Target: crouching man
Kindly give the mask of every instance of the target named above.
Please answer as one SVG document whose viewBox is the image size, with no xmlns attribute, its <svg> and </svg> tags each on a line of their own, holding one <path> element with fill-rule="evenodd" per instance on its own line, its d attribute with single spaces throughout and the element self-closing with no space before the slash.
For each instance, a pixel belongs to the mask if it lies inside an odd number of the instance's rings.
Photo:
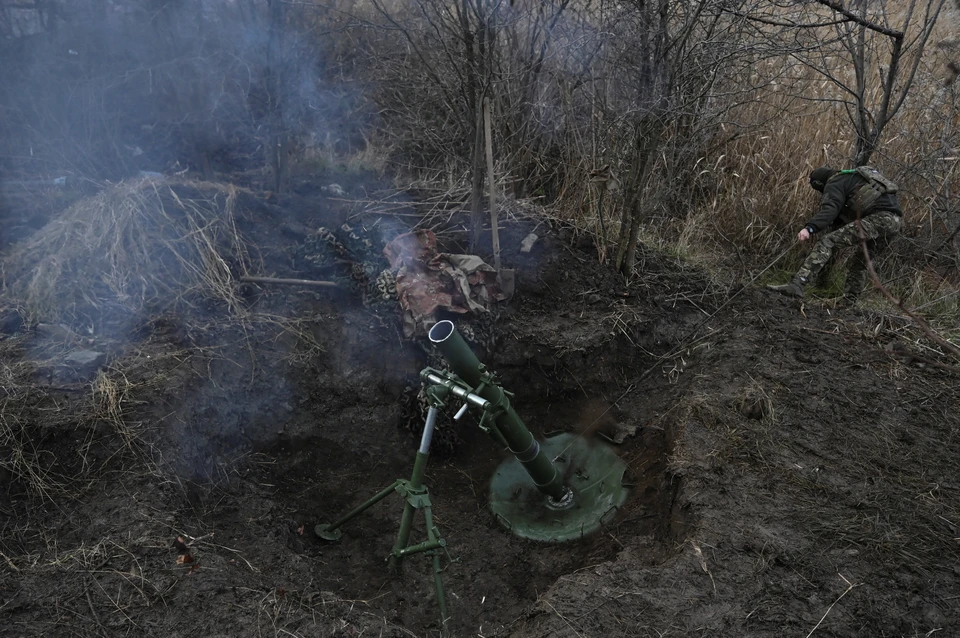
<svg viewBox="0 0 960 638">
<path fill-rule="evenodd" d="M 822 271 L 835 256 L 839 249 L 860 244 L 861 236 L 856 220 L 859 215 L 869 254 L 873 257 L 887 247 L 900 232 L 903 212 L 896 195 L 897 185 L 872 168 L 864 166 L 856 169 L 839 171 L 825 167 L 815 169 L 810 175 L 810 186 L 823 194 L 818 212 L 798 234 L 798 240 L 803 243 L 815 235 L 822 235 L 798 271 L 787 284 L 767 286 L 773 290 L 794 297 L 803 297 L 805 284 L 816 280 Z M 850 259 L 843 295 L 847 301 L 854 301 L 864 289 L 868 275 L 866 259 L 860 248 Z"/>
</svg>

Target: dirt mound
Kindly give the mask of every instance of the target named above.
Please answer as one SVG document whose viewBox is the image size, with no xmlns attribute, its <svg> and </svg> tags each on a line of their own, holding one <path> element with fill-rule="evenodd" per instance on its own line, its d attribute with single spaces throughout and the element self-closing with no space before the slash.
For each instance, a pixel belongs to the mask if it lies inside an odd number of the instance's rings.
<svg viewBox="0 0 960 638">
<path fill-rule="evenodd" d="M 390 219 L 394 230 L 410 230 L 416 211 L 309 191 L 247 200 L 243 216 L 222 185 L 191 201 L 219 202 L 217 207 L 190 207 L 177 186 L 135 184 L 65 214 L 63 230 L 48 228 L 9 254 L 7 305 L 93 309 L 136 296 L 143 321 L 124 333 L 74 332 L 83 342 L 25 324 L 0 341 L 4 393 L 0 415 L 0 476 L 8 487 L 0 496 L 0 635 L 259 636 L 436 636 L 441 632 L 431 561 L 410 555 L 396 574 L 384 563 L 397 537 L 402 500 L 392 494 L 344 526 L 340 543 L 326 544 L 312 534 L 315 524 L 334 520 L 412 471 L 418 437 L 400 426 L 402 398 L 428 360 L 423 344 L 403 338 L 401 318 L 370 307 L 357 289 L 236 283 L 238 269 L 276 277 L 331 278 L 297 260 L 297 250 L 315 229 Z M 516 295 L 498 311 L 496 346 L 478 353 L 510 392 L 518 414 L 538 438 L 557 431 L 609 442 L 631 470 L 634 486 L 627 505 L 597 534 L 565 544 L 539 544 L 511 535 L 488 510 L 488 481 L 506 455 L 470 416 L 459 422 L 441 417 L 462 441 L 450 458 L 432 459 L 426 475 L 437 530 L 446 543 L 440 555 L 452 636 L 733 636 L 920 636 L 958 623 L 956 431 L 959 424 L 955 376 L 929 356 L 904 355 L 908 324 L 900 317 L 777 298 L 752 287 L 719 288 L 687 266 L 651 252 L 637 278 L 627 282 L 597 262 L 591 243 L 531 215 L 504 215 L 502 263 L 516 270 Z M 448 252 L 463 253 L 463 219 L 451 216 L 424 221 Z M 149 299 L 210 298 L 200 281 L 223 282 L 218 302 L 165 305 L 158 313 Z M 162 226 L 133 226 L 144 210 L 165 211 Z M 31 297 L 34 268 L 53 284 Z M 184 264 L 209 264 L 219 279 Z M 532 231 L 539 236 L 528 253 L 520 250 Z M 155 278 L 138 287 L 130 273 Z M 77 358 L 77 351 L 100 353 L 102 358 Z M 418 518 L 412 536 L 427 538 Z"/>
</svg>

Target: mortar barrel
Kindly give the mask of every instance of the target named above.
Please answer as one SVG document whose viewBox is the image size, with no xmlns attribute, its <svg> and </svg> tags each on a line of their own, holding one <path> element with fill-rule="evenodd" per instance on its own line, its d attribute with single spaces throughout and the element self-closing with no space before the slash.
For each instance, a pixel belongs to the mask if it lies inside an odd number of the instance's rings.
<svg viewBox="0 0 960 638">
<path fill-rule="evenodd" d="M 476 393 L 488 401 L 499 412 L 495 420 L 496 427 L 507 443 L 509 449 L 524 467 L 540 491 L 550 497 L 556 506 L 571 504 L 571 491 L 562 483 L 562 477 L 529 430 L 511 406 L 508 398 L 502 388 L 486 379 L 482 364 L 460 335 L 451 321 L 444 320 L 435 324 L 428 333 L 429 340 L 436 345 L 456 375 L 473 388 Z M 488 381 L 481 386 L 484 380 Z"/>
<path fill-rule="evenodd" d="M 436 345 L 455 373 L 469 385 L 473 388 L 477 388 L 482 380 L 481 363 L 456 329 L 452 321 L 446 320 L 441 320 L 431 327 L 428 334 L 430 341 Z"/>
</svg>

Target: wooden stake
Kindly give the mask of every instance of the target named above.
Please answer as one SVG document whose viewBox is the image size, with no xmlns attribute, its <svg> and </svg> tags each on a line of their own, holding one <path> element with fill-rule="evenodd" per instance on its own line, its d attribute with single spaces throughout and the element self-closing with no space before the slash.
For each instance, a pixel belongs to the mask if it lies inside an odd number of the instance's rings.
<svg viewBox="0 0 960 638">
<path fill-rule="evenodd" d="M 494 266 L 499 276 L 501 269 L 499 236 L 498 229 L 498 213 L 496 205 L 496 187 L 494 175 L 492 140 L 492 131 L 490 97 L 485 97 L 483 102 L 484 118 L 484 126 L 486 142 L 486 156 L 488 172 L 488 188 L 493 250 L 494 254 Z"/>
</svg>

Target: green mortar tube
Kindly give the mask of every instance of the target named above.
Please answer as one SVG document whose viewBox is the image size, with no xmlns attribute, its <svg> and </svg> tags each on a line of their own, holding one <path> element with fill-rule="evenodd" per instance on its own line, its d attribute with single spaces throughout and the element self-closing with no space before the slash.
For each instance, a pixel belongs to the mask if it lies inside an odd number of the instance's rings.
<svg viewBox="0 0 960 638">
<path fill-rule="evenodd" d="M 429 340 L 436 345 L 456 375 L 472 388 L 472 392 L 489 402 L 496 429 L 506 443 L 509 450 L 525 468 L 539 491 L 548 496 L 551 507 L 566 508 L 573 505 L 573 492 L 563 484 L 561 475 L 511 406 L 505 391 L 494 382 L 493 375 L 488 372 L 460 335 L 451 321 L 444 320 L 435 324 L 428 333 Z"/>
</svg>

